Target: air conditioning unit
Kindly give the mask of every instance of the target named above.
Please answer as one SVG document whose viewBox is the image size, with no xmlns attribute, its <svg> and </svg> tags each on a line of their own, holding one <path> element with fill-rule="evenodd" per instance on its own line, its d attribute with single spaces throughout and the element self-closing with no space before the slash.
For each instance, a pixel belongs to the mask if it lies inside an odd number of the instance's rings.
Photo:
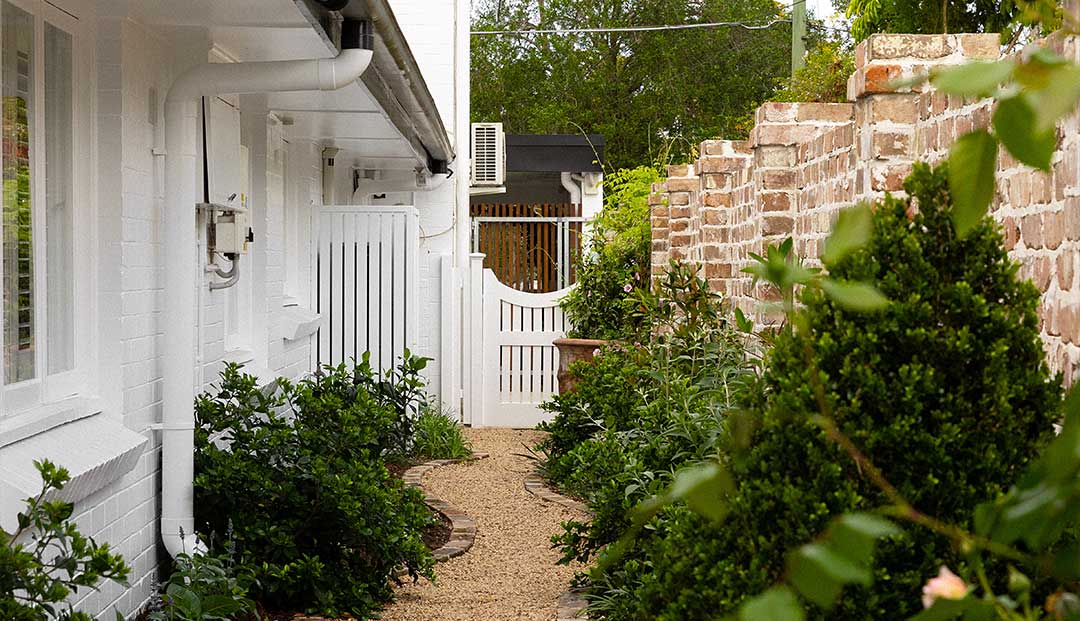
<svg viewBox="0 0 1080 621">
<path fill-rule="evenodd" d="M 499 187 L 505 185 L 506 161 L 505 136 L 502 123 L 473 123 L 471 127 L 471 141 L 472 165 L 471 186 L 476 187 Z"/>
</svg>

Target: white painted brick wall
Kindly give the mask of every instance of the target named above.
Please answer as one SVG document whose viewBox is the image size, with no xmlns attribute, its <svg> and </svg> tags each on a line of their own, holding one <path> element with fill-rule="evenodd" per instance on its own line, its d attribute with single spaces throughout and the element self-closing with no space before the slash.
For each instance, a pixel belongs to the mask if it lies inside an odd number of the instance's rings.
<svg viewBox="0 0 1080 621">
<path fill-rule="evenodd" d="M 162 52 L 168 48 L 164 41 L 133 22 L 103 18 L 98 24 L 98 101 L 101 255 L 103 270 L 101 317 L 102 360 L 101 391 L 107 405 L 122 411 L 106 411 L 107 415 L 121 416 L 126 427 L 151 439 L 133 472 L 78 503 L 74 517 L 81 530 L 101 542 L 107 542 L 123 555 L 132 569 L 129 590 L 109 583 L 99 592 L 83 592 L 76 595 L 79 608 L 102 619 L 113 619 L 114 608 L 127 616 L 142 608 L 153 594 L 157 563 L 157 527 L 160 456 L 160 439 L 149 427 L 160 420 L 162 396 L 160 366 L 161 331 L 157 321 L 161 310 L 160 247 L 161 184 L 155 172 L 160 166 L 151 153 L 154 132 L 147 114 L 151 86 L 164 93 L 170 70 Z M 109 351 L 116 352 L 118 359 L 112 360 Z"/>
</svg>

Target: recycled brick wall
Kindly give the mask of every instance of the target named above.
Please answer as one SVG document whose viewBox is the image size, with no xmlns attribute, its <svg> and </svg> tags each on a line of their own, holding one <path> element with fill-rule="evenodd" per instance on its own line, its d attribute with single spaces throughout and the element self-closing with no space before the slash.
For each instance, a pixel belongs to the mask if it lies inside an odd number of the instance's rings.
<svg viewBox="0 0 1080 621">
<path fill-rule="evenodd" d="M 768 299 L 769 291 L 741 272 L 754 253 L 792 236 L 798 255 L 814 263 L 840 209 L 861 201 L 879 199 L 887 192 L 902 193 L 902 183 L 916 161 L 938 162 L 945 158 L 952 143 L 967 131 L 990 124 L 993 102 L 952 97 L 925 87 L 896 89 L 898 80 L 924 74 L 933 67 L 1000 57 L 997 34 L 965 34 L 957 35 L 873 35 L 856 49 L 856 71 L 848 81 L 849 104 L 766 103 L 757 111 L 755 127 L 748 141 L 713 140 L 702 143 L 697 162 L 668 168 L 668 180 L 652 188 L 653 274 L 662 274 L 671 258 L 698 263 L 713 289 L 726 295 L 734 306 L 763 320 L 760 302 Z M 1034 281 L 1043 293 L 1040 310 L 1042 336 L 1052 369 L 1062 372 L 1070 384 L 1080 361 L 1080 201 L 1080 117 L 1074 115 L 1058 126 L 1059 143 L 1051 174 L 1033 171 L 1004 154 L 999 160 L 999 176 L 992 214 L 1002 227 L 1009 255 L 1021 265 L 1020 276 Z M 1080 62 L 1076 37 L 1056 41 L 1057 52 Z"/>
</svg>

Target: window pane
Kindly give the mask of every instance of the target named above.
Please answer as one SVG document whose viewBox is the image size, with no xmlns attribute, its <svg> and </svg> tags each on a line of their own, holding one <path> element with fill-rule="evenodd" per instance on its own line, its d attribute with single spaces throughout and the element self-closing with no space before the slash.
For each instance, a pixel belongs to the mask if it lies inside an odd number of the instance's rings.
<svg viewBox="0 0 1080 621">
<path fill-rule="evenodd" d="M 50 24 L 45 24 L 45 78 L 44 91 L 46 158 L 45 182 L 47 259 L 47 361 L 49 374 L 74 369 L 74 333 L 73 316 L 74 294 L 73 263 L 73 176 L 72 172 L 73 144 L 72 36 Z"/>
<path fill-rule="evenodd" d="M 2 69 L 2 170 L 3 189 L 2 209 L 4 381 L 10 384 L 33 378 L 35 373 L 35 350 L 33 252 L 31 208 L 31 130 L 33 87 L 32 56 L 34 44 L 34 21 L 32 16 L 4 1 L 2 11 L 2 52 L 0 58 Z"/>
</svg>

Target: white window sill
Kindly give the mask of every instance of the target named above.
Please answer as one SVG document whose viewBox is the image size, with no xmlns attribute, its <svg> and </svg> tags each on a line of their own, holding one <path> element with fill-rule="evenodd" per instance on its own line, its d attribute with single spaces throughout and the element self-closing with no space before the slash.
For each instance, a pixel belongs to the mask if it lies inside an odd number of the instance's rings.
<svg viewBox="0 0 1080 621">
<path fill-rule="evenodd" d="M 222 359 L 224 362 L 247 366 L 254 360 L 255 356 L 254 351 L 244 348 L 236 348 L 227 351 L 223 354 Z"/>
<path fill-rule="evenodd" d="M 323 319 L 320 315 L 308 309 L 295 304 L 283 306 L 279 314 L 278 325 L 280 337 L 286 341 L 296 341 L 314 334 L 322 325 Z"/>
<path fill-rule="evenodd" d="M 4 421 L 10 428 L 4 429 L 0 449 L 0 527 L 10 531 L 15 524 L 17 513 L 24 509 L 25 499 L 40 494 L 41 480 L 33 461 L 47 459 L 69 471 L 71 478 L 57 498 L 75 503 L 104 488 L 135 468 L 149 439 L 128 429 L 120 421 L 104 415 L 86 399 L 74 399 L 21 415 L 24 424 L 16 426 L 16 421 Z M 34 423 L 26 424 L 27 417 L 32 414 L 38 417 Z"/>
<path fill-rule="evenodd" d="M 225 352 L 221 359 L 225 362 L 240 365 L 240 373 L 255 377 L 260 391 L 267 396 L 271 395 L 277 388 L 277 375 L 266 367 L 255 363 L 255 355 L 253 351 L 245 349 L 236 349 Z"/>
</svg>

